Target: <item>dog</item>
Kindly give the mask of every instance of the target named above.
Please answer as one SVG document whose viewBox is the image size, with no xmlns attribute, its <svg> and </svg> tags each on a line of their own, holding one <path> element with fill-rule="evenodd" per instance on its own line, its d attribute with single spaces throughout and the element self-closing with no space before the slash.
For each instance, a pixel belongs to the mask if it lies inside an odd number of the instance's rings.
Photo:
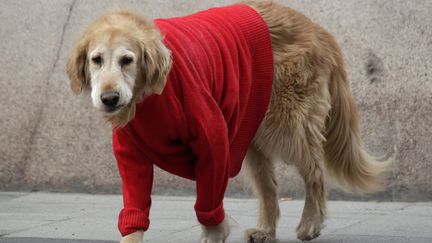
<svg viewBox="0 0 432 243">
<path fill-rule="evenodd" d="M 175 174 L 197 180 L 197 216 L 202 226 L 201 242 L 211 243 L 225 242 L 230 232 L 223 210 L 222 201 L 228 178 L 237 174 L 241 166 L 251 182 L 259 201 L 259 218 L 257 227 L 246 231 L 246 242 L 271 242 L 275 240 L 279 210 L 274 165 L 276 160 L 294 164 L 305 183 L 305 202 L 302 217 L 296 231 L 299 240 L 311 240 L 319 236 L 326 216 L 326 194 L 324 182 L 325 173 L 335 179 L 341 187 L 354 192 L 374 192 L 382 187 L 384 174 L 391 162 L 380 161 L 367 153 L 360 137 L 357 109 L 349 88 L 342 52 L 332 35 L 300 13 L 288 7 L 272 2 L 247 1 L 237 5 L 199 14 L 189 19 L 180 19 L 152 21 L 137 13 L 126 11 L 116 11 L 105 14 L 90 25 L 78 41 L 69 57 L 66 68 L 72 91 L 78 94 L 89 90 L 94 107 L 113 125 L 113 144 L 122 179 L 125 207 L 120 215 L 119 224 L 123 243 L 142 242 L 148 223 L 153 162 L 171 156 L 176 165 L 162 162 L 156 165 Z M 258 39 L 252 53 L 245 33 L 264 28 L 253 39 Z M 171 31 L 193 36 L 187 42 L 173 37 Z M 211 85 L 201 85 L 200 75 L 212 78 Z M 208 59 L 203 53 L 213 52 L 209 46 L 222 51 Z M 220 86 L 217 81 L 233 79 L 227 87 Z M 248 106 L 258 108 L 242 108 L 243 97 L 247 97 Z M 229 160 L 244 161 L 243 164 L 223 164 Z M 198 22 L 199 29 L 186 28 L 193 22 Z M 156 140 L 146 143 L 142 142 L 147 135 Z M 213 40 L 213 30 L 223 33 Z M 225 101 L 238 96 L 240 100 L 232 103 Z M 238 20 L 242 15 L 249 16 L 247 21 Z M 177 96 L 174 101 L 162 97 Z M 234 150 L 233 143 L 244 149 Z M 197 151 L 198 155 L 190 157 L 191 152 Z M 219 162 L 199 162 L 206 159 Z M 241 120 L 249 117 L 248 124 Z M 221 29 L 218 22 L 225 22 Z M 161 152 L 159 148 L 168 149 Z"/>
</svg>

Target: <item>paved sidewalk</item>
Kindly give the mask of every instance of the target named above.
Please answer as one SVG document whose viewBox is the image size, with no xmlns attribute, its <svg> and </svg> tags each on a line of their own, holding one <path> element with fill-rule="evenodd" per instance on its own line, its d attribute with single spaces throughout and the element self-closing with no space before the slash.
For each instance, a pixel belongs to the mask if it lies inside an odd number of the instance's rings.
<svg viewBox="0 0 432 243">
<path fill-rule="evenodd" d="M 120 237 L 116 227 L 117 215 L 122 203 L 120 195 L 59 194 L 55 193 L 22 193 L 0 192 L 0 243 L 67 243 L 90 242 L 98 243 L 119 241 Z M 432 203 L 388 203 L 366 202 L 348 202 L 330 201 L 328 205 L 328 218 L 326 222 L 327 227 L 322 231 L 322 235 L 315 242 L 432 242 Z M 154 196 L 151 214 L 151 226 L 145 237 L 146 242 L 170 242 L 183 243 L 197 242 L 200 234 L 200 228 L 195 219 L 193 209 L 194 199 L 190 197 L 172 197 Z M 243 242 L 243 230 L 254 226 L 257 218 L 257 201 L 252 199 L 225 199 L 225 206 L 233 227 L 232 233 L 227 242 Z M 282 215 L 278 229 L 279 243 L 298 242 L 295 237 L 295 228 L 301 216 L 303 201 L 282 200 L 280 203 Z"/>
</svg>

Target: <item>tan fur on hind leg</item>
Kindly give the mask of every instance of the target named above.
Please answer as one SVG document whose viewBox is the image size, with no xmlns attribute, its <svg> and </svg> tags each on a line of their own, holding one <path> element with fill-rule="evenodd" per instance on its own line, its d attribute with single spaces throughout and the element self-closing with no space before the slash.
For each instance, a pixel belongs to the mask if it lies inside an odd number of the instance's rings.
<svg viewBox="0 0 432 243">
<path fill-rule="evenodd" d="M 253 145 L 251 145 L 248 151 L 244 165 L 245 170 L 247 174 L 247 178 L 251 181 L 255 192 L 259 200 L 259 220 L 256 228 L 247 230 L 245 233 L 246 239 L 248 243 L 269 243 L 275 241 L 276 227 L 279 216 L 279 208 L 277 190 L 277 185 L 275 177 L 274 166 L 273 161 L 269 159 Z"/>
</svg>

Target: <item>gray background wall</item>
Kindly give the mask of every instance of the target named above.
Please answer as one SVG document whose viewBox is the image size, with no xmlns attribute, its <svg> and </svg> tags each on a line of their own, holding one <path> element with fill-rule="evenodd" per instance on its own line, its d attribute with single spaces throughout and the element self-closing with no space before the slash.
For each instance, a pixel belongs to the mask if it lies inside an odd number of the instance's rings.
<svg viewBox="0 0 432 243">
<path fill-rule="evenodd" d="M 120 191 L 120 181 L 111 151 L 110 128 L 96 113 L 90 105 L 89 97 L 76 97 L 69 91 L 64 70 L 65 60 L 74 42 L 87 23 L 106 10 L 118 6 L 130 8 L 140 11 L 151 17 L 166 17 L 183 15 L 214 6 L 226 5 L 235 2 L 228 0 L 201 1 L 197 0 L 166 1 L 110 0 L 103 1 L 65 0 L 0 0 L 0 190 L 39 190 L 93 192 L 100 193 Z M 384 0 L 380 1 L 368 0 L 286 0 L 281 2 L 299 10 L 334 34 L 345 54 L 352 90 L 361 112 L 362 133 L 367 147 L 373 154 L 394 156 L 396 162 L 389 175 L 388 190 L 371 197 L 389 200 L 432 200 L 432 194 L 432 104 L 432 50 L 432 1 L 426 0 Z M 193 193 L 194 183 L 157 171 L 154 184 L 156 193 L 175 194 Z M 278 166 L 278 175 L 281 195 L 287 197 L 302 197 L 302 182 L 292 168 Z M 242 196 L 250 193 L 240 176 L 231 182 L 228 194 Z M 332 198 L 353 198 L 352 195 L 331 191 Z"/>
</svg>

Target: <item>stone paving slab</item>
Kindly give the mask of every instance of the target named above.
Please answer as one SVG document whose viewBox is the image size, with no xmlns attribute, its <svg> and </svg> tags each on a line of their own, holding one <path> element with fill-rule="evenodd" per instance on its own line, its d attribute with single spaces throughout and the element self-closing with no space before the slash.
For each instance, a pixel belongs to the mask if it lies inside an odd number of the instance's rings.
<svg viewBox="0 0 432 243">
<path fill-rule="evenodd" d="M 0 242 L 3 243 L 114 243 L 117 241 L 110 241 L 90 240 L 79 240 L 63 239 L 59 239 L 39 238 L 0 238 Z"/>
<path fill-rule="evenodd" d="M 45 242 L 49 243 L 108 242 L 115 242 L 119 240 L 120 236 L 117 230 L 117 216 L 122 204 L 121 195 L 100 195 L 45 193 L 8 193 L 0 192 L 0 243 L 10 243 L 14 242 L 31 243 Z M 328 218 L 322 234 L 315 242 L 432 242 L 432 203 L 400 203 L 329 201 L 328 206 Z M 182 242 L 186 243 L 198 242 L 200 231 L 200 226 L 196 221 L 193 209 L 194 197 L 181 197 L 153 196 L 151 215 L 151 225 L 145 236 L 146 242 Z M 257 219 L 258 205 L 256 199 L 237 199 L 227 198 L 224 203 L 233 232 L 227 242 L 242 243 L 244 230 L 253 227 Z M 295 200 L 280 201 L 281 217 L 278 228 L 278 238 L 280 243 L 299 242 L 295 237 L 295 228 L 300 219 L 303 205 L 303 201 Z"/>
</svg>

